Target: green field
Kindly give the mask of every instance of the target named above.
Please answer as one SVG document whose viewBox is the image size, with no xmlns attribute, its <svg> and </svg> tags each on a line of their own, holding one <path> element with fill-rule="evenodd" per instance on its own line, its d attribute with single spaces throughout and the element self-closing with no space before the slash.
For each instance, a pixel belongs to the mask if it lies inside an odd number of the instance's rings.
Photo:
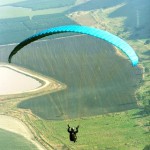
<svg viewBox="0 0 150 150">
<path fill-rule="evenodd" d="M 142 124 L 141 119 L 138 115 L 134 115 L 139 112 L 136 110 L 132 110 L 134 111 L 128 111 L 116 114 L 116 113 L 112 114 L 102 115 L 97 117 L 93 117 L 85 118 L 80 120 L 60 121 L 48 121 L 39 119 L 35 121 L 32 122 L 39 135 L 45 135 L 46 138 L 49 143 L 55 143 L 55 145 L 62 145 L 62 150 L 64 149 L 77 150 L 75 149 L 84 150 L 89 150 L 93 149 L 98 150 L 109 150 L 107 149 L 114 150 L 142 150 L 145 146 L 149 144 L 149 133 L 141 127 Z M 71 143 L 68 139 L 67 127 L 67 123 L 68 123 L 72 126 L 76 126 L 76 125 L 80 124 L 77 143 Z"/>
<path fill-rule="evenodd" d="M 0 149 L 3 150 L 37 150 L 37 148 L 30 142 L 23 137 L 17 134 L 10 132 L 0 129 Z"/>
<path fill-rule="evenodd" d="M 135 98 L 134 93 L 141 79 L 141 75 L 136 74 L 136 67 L 134 68 L 128 60 L 119 56 L 115 54 L 115 51 L 112 46 L 98 39 L 87 36 L 79 36 L 77 37 L 72 37 L 63 39 L 49 40 L 45 42 L 38 42 L 26 47 L 17 55 L 15 57 L 13 62 L 18 65 L 20 65 L 36 71 L 56 79 L 57 80 L 66 84 L 67 88 L 66 90 L 40 97 L 37 97 L 20 103 L 18 107 L 22 108 L 31 109 L 33 113 L 45 119 L 64 119 L 64 114 L 66 118 L 72 118 L 97 115 L 112 112 L 117 112 L 132 109 L 137 107 Z"/>
</svg>

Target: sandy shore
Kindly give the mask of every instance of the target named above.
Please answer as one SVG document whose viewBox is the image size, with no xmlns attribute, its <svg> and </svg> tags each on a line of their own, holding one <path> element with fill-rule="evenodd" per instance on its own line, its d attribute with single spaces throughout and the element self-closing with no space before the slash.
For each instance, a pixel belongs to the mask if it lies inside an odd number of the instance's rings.
<svg viewBox="0 0 150 150">
<path fill-rule="evenodd" d="M 6 130 L 20 135 L 24 137 L 31 142 L 40 150 L 45 150 L 45 148 L 39 143 L 35 140 L 32 134 L 26 125 L 21 121 L 15 118 L 8 116 L 4 115 L 0 115 L 0 128 Z"/>
</svg>

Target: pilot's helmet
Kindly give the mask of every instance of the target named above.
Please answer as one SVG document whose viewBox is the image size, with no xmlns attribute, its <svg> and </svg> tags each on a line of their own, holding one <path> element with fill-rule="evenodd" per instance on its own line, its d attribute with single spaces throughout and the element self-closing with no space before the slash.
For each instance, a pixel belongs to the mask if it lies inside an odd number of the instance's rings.
<svg viewBox="0 0 150 150">
<path fill-rule="evenodd" d="M 74 131 L 75 130 L 74 126 L 72 129 L 71 127 L 71 131 Z"/>
</svg>

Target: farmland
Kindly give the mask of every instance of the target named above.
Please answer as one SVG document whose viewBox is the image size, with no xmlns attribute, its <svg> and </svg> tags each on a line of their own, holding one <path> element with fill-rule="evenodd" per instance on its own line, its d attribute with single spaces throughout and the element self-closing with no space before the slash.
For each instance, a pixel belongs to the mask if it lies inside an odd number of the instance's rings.
<svg viewBox="0 0 150 150">
<path fill-rule="evenodd" d="M 0 34 L 1 32 L 0 40 L 0 44 L 7 44 L 20 42 L 22 40 L 26 37 L 27 37 L 35 33 L 36 32 L 40 31 L 41 29 L 48 28 L 60 25 L 68 24 L 76 24 L 76 23 L 68 18 L 62 13 L 58 14 L 54 14 L 42 15 L 32 17 L 32 19 L 31 21 L 29 17 L 20 17 L 16 19 L 17 18 L 1 19 L 0 22 Z M 10 33 L 11 31 L 11 35 Z"/>
<path fill-rule="evenodd" d="M 108 44 L 98 39 L 86 36 L 76 36 L 74 37 L 46 41 L 42 42 L 37 42 L 26 47 L 19 54 L 15 56 L 14 63 L 36 71 L 56 79 L 61 82 L 66 84 L 68 88 L 60 92 L 28 100 L 23 102 L 18 105 L 22 108 L 30 109 L 37 115 L 45 119 L 63 119 L 62 113 L 71 118 L 90 116 L 102 114 L 112 112 L 116 112 L 136 108 L 136 101 L 134 93 L 142 77 L 141 75 L 136 74 L 136 67 L 134 68 L 127 59 L 119 57 L 115 52 L 115 50 Z M 26 59 L 22 59 L 22 57 L 26 57 Z M 38 56 L 33 58 L 33 55 Z M 58 107 L 54 107 L 55 104 Z M 31 64 L 35 64 L 34 66 Z"/>
</svg>

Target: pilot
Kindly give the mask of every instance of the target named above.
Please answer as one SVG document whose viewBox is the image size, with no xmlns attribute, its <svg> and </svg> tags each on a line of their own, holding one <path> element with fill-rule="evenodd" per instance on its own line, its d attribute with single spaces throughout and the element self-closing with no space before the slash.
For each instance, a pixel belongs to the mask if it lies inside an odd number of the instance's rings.
<svg viewBox="0 0 150 150">
<path fill-rule="evenodd" d="M 77 139 L 77 138 L 76 134 L 78 133 L 79 124 L 76 128 L 75 130 L 74 126 L 72 129 L 68 124 L 68 131 L 70 135 L 70 141 L 73 141 L 75 143 Z"/>
</svg>

